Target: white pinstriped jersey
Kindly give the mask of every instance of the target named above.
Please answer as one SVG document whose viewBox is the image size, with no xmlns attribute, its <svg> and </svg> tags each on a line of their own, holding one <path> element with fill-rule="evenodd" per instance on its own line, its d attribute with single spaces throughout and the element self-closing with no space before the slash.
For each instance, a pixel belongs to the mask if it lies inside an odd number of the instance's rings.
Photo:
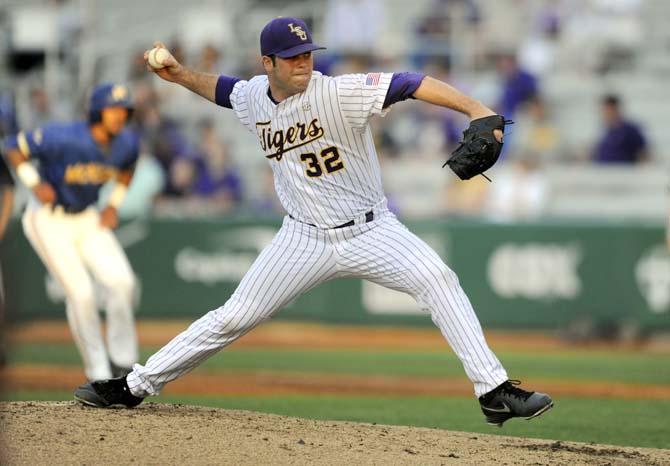
<svg viewBox="0 0 670 466">
<path fill-rule="evenodd" d="M 268 95 L 268 76 L 257 76 L 248 81 L 237 81 L 229 98 L 237 117 L 247 128 L 258 136 L 260 144 L 273 170 L 275 186 L 280 201 L 288 213 L 298 220 L 324 228 L 340 225 L 360 216 L 385 202 L 379 164 L 368 122 L 373 115 L 383 115 L 388 111 L 383 106 L 393 73 L 354 74 L 330 77 L 315 71 L 306 90 L 275 104 Z"/>
</svg>

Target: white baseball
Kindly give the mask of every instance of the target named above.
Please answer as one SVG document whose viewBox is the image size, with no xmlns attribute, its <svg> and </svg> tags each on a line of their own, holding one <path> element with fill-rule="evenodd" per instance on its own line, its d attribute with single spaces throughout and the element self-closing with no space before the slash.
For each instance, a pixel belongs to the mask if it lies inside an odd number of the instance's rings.
<svg viewBox="0 0 670 466">
<path fill-rule="evenodd" d="M 164 63 L 170 55 L 167 49 L 158 47 L 150 50 L 148 57 L 148 63 L 152 68 L 157 69 L 161 69 L 165 67 Z"/>
</svg>

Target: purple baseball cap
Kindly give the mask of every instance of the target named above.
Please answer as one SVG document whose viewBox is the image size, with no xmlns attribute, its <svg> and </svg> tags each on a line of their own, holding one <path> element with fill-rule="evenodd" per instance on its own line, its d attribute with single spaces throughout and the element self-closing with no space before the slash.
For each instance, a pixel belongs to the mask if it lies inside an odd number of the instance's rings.
<svg viewBox="0 0 670 466">
<path fill-rule="evenodd" d="M 290 58 L 311 51 L 323 49 L 326 48 L 313 43 L 311 34 L 304 21 L 298 18 L 284 17 L 274 18 L 263 29 L 260 36 L 260 43 L 261 55 L 265 56 L 274 55 L 284 58 Z"/>
</svg>

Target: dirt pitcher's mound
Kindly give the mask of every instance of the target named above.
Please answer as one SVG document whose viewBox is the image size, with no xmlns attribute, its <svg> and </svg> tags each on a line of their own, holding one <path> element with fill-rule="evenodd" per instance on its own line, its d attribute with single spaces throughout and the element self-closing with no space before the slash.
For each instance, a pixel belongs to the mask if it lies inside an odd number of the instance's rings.
<svg viewBox="0 0 670 466">
<path fill-rule="evenodd" d="M 362 424 L 348 422 L 316 421 L 250 412 L 200 407 L 148 403 L 132 410 L 119 409 L 105 410 L 84 407 L 72 402 L 2 402 L 0 406 L 0 423 L 2 427 L 1 464 L 233 464 L 237 465 L 286 464 L 330 465 L 337 464 L 369 464 L 380 465 L 413 464 L 419 465 L 464 464 L 558 464 L 573 465 L 582 464 L 661 465 L 670 463 L 670 457 L 665 450 L 587 445 L 567 442 L 556 442 L 408 427 Z"/>
</svg>

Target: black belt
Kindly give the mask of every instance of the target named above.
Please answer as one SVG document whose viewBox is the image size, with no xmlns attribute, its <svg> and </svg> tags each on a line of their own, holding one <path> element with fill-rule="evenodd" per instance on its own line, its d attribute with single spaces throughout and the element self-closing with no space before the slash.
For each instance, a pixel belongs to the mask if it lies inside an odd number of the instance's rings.
<svg viewBox="0 0 670 466">
<path fill-rule="evenodd" d="M 81 207 L 77 206 L 68 206 L 57 204 L 59 205 L 53 205 L 51 210 L 55 210 L 57 208 L 62 208 L 65 213 L 72 214 L 80 213 L 84 211 L 88 206 Z"/>
<path fill-rule="evenodd" d="M 349 220 L 351 221 L 345 223 L 338 226 L 333 227 L 330 229 L 338 229 L 348 227 L 355 225 L 355 221 L 353 220 Z M 374 215 L 373 211 L 370 211 L 365 214 L 365 224 L 374 220 Z M 308 224 L 308 225 L 316 227 L 316 225 L 309 223 L 305 222 L 301 222 Z M 293 216 L 289 214 L 289 218 L 296 220 Z"/>
</svg>

